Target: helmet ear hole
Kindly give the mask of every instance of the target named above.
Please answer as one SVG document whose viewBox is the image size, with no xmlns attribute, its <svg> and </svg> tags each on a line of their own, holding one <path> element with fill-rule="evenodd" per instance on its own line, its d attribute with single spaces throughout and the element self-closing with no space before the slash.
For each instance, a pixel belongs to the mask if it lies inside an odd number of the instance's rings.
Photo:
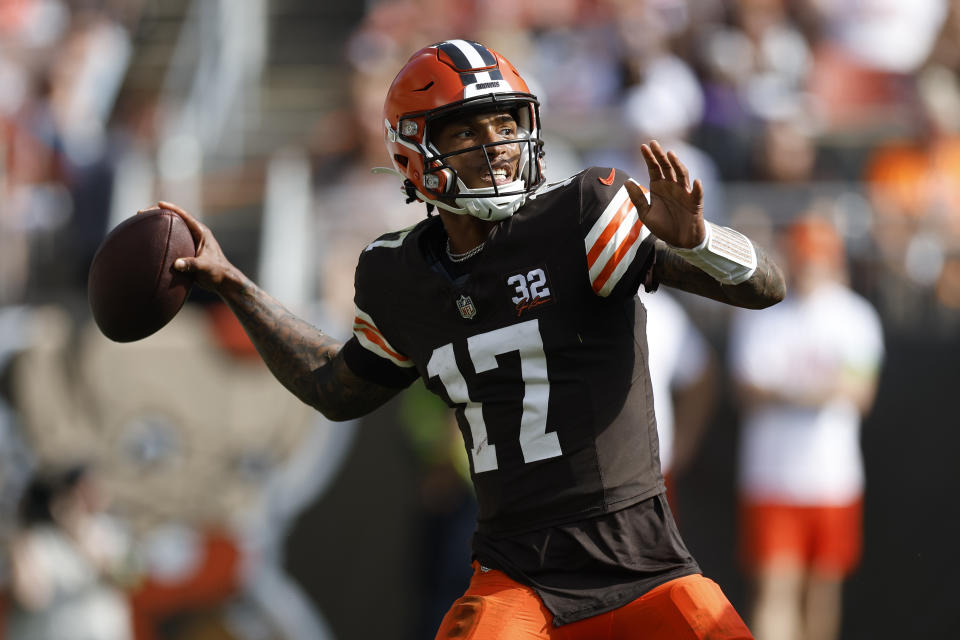
<svg viewBox="0 0 960 640">
<path fill-rule="evenodd" d="M 393 158 L 396 163 L 402 167 L 405 168 L 408 166 L 409 160 L 407 156 L 400 154 L 394 154 Z"/>
</svg>

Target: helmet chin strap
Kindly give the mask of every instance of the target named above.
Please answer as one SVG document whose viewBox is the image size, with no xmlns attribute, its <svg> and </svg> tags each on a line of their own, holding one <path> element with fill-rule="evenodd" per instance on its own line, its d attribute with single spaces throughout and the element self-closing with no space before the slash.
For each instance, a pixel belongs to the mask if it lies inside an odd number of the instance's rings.
<svg viewBox="0 0 960 640">
<path fill-rule="evenodd" d="M 443 201 L 434 199 L 417 190 L 416 194 L 420 200 L 426 203 L 459 215 L 473 215 L 484 220 L 497 221 L 510 216 L 525 202 L 525 196 L 506 196 L 499 198 L 456 198 L 454 202 L 461 206 L 455 206 Z M 458 176 L 457 181 L 461 193 L 465 195 L 494 193 L 493 187 L 469 189 Z M 403 174 L 391 168 L 383 167 L 372 167 L 371 174 L 389 174 L 404 178 Z M 498 186 L 502 188 L 515 189 L 523 188 L 523 180 L 517 180 L 507 184 Z"/>
<path fill-rule="evenodd" d="M 469 188 L 455 171 L 452 173 L 456 176 L 457 192 L 454 197 L 455 206 L 428 198 L 418 191 L 419 196 L 435 206 L 459 215 L 470 215 L 486 221 L 497 221 L 510 217 L 525 203 L 527 194 L 523 192 L 526 188 L 529 150 L 520 152 L 515 180 L 505 184 L 487 187 Z M 521 127 L 520 132 L 525 135 L 520 141 L 530 145 L 529 132 Z M 517 194 L 489 197 L 499 191 L 522 192 Z M 428 147 L 435 155 L 440 155 L 438 150 L 431 143 Z M 483 197 L 471 197 L 475 195 Z"/>
<path fill-rule="evenodd" d="M 509 217 L 525 202 L 526 194 L 496 198 L 483 198 L 457 197 L 454 201 L 456 206 L 440 200 L 433 199 L 417 190 L 417 196 L 425 202 L 458 215 L 470 215 L 486 221 L 499 221 Z M 493 188 L 473 189 L 475 190 L 465 189 L 468 197 L 470 192 L 474 193 L 493 192 Z M 523 187 L 522 181 L 516 181 L 502 187 L 516 186 Z M 462 185 L 462 181 L 458 179 L 458 183 Z"/>
<path fill-rule="evenodd" d="M 525 189 L 524 179 L 520 178 L 507 184 L 473 189 L 468 188 L 462 180 L 457 176 L 458 193 L 453 205 L 430 197 L 418 190 L 416 191 L 417 197 L 426 203 L 459 215 L 472 215 L 482 220 L 497 221 L 510 217 L 526 201 L 526 194 L 521 194 L 510 196 L 474 198 L 472 194 L 483 195 L 494 194 L 498 190 L 511 191 Z M 404 178 L 403 174 L 391 168 L 381 167 L 373 167 L 370 172 L 376 174 L 389 174 Z"/>
<path fill-rule="evenodd" d="M 519 154 L 516 179 L 506 184 L 470 189 L 455 171 L 451 171 L 456 178 L 457 194 L 452 194 L 453 204 L 430 197 L 419 190 L 415 191 L 417 198 L 428 204 L 458 215 L 471 215 L 485 221 L 499 221 L 511 216 L 526 202 L 526 182 L 530 180 L 529 148 Z M 377 174 L 392 174 L 404 178 L 403 174 L 395 169 L 383 167 L 373 167 L 370 172 Z M 527 130 L 521 128 L 520 132 L 525 135 L 520 140 L 528 145 L 532 144 Z M 498 191 L 519 192 L 514 195 L 495 196 Z M 436 156 L 440 156 L 439 152 L 432 144 L 428 144 L 428 149 Z"/>
<path fill-rule="evenodd" d="M 471 189 L 467 187 L 458 176 L 457 181 L 459 189 L 455 202 L 468 214 L 486 220 L 500 220 L 511 216 L 525 202 L 526 194 L 508 196 L 475 198 L 470 196 L 477 195 L 486 196 L 501 191 L 521 191 L 526 187 L 523 178 L 501 185 Z"/>
</svg>

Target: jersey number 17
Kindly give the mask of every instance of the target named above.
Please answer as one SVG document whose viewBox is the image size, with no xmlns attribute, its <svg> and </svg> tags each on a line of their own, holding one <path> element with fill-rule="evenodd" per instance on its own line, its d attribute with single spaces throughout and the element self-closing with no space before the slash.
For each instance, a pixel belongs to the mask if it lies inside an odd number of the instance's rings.
<svg viewBox="0 0 960 640">
<path fill-rule="evenodd" d="M 546 430 L 550 390 L 546 359 L 537 318 L 521 323 L 472 336 L 467 339 L 467 349 L 475 370 L 479 374 L 499 367 L 496 356 L 518 351 L 520 358 L 520 372 L 524 386 L 519 434 L 519 442 L 525 463 L 561 456 L 562 452 L 557 434 Z M 489 442 L 482 404 L 472 400 L 466 382 L 457 365 L 452 342 L 434 349 L 427 366 L 428 376 L 440 379 L 451 402 L 464 405 L 463 415 L 469 425 L 472 438 L 471 454 L 475 473 L 497 470 L 498 466 L 495 444 Z"/>
</svg>

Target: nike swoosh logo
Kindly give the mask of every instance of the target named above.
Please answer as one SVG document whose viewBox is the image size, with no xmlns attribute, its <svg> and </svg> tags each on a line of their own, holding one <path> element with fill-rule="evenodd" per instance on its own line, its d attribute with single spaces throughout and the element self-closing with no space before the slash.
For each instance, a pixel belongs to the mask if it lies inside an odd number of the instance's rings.
<svg viewBox="0 0 960 640">
<path fill-rule="evenodd" d="M 599 178 L 598 176 L 598 181 L 604 185 L 609 186 L 613 184 L 615 176 L 616 170 L 615 168 L 611 168 L 609 175 L 605 178 Z"/>
</svg>

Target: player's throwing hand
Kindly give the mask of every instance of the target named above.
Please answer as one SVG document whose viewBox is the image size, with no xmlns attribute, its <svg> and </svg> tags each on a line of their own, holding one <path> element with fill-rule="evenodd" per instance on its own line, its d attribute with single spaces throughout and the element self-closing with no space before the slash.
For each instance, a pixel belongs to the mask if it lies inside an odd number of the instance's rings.
<svg viewBox="0 0 960 640">
<path fill-rule="evenodd" d="M 649 170 L 650 198 L 649 204 L 641 187 L 632 181 L 626 182 L 626 187 L 641 220 L 653 234 L 670 245 L 681 248 L 694 248 L 703 241 L 706 231 L 703 215 L 703 189 L 699 178 L 691 185 L 688 170 L 673 151 L 665 152 L 656 140 L 641 146 L 641 152 Z"/>
<path fill-rule="evenodd" d="M 208 227 L 200 222 L 184 209 L 170 202 L 161 201 L 158 205 L 174 212 L 182 218 L 191 232 L 197 244 L 197 252 L 195 258 L 181 258 L 175 261 L 173 268 L 181 272 L 194 274 L 197 284 L 204 288 L 216 291 L 218 287 L 233 267 L 226 258 L 216 239 Z"/>
</svg>

